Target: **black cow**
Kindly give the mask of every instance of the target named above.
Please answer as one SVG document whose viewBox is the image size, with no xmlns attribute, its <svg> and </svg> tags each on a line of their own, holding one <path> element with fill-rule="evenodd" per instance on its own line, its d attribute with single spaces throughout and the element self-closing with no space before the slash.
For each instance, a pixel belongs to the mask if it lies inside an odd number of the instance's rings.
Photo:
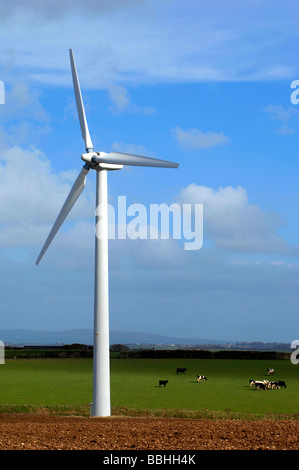
<svg viewBox="0 0 299 470">
<path fill-rule="evenodd" d="M 176 373 L 179 374 L 180 373 L 184 373 L 184 375 L 187 370 L 186 368 L 177 368 Z"/>
<path fill-rule="evenodd" d="M 286 384 L 285 381 L 275 381 L 275 385 L 278 387 L 282 387 L 286 388 Z"/>
<path fill-rule="evenodd" d="M 166 387 L 166 385 L 168 382 L 168 380 L 159 380 L 159 388 L 161 385 L 165 385 L 163 386 Z"/>
</svg>

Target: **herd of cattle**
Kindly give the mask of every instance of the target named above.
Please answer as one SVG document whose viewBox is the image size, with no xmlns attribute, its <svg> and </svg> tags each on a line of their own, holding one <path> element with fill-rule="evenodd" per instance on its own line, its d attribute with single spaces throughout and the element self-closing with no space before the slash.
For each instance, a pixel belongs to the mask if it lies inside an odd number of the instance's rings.
<svg viewBox="0 0 299 470">
<path fill-rule="evenodd" d="M 282 388 L 280 387 L 286 388 L 286 384 L 285 381 L 277 380 L 276 381 L 270 380 L 255 380 L 249 379 L 249 384 L 250 386 L 254 386 L 256 390 L 278 389 Z M 274 373 L 274 369 L 270 368 L 267 371 L 267 375 L 273 375 Z"/>
<path fill-rule="evenodd" d="M 284 381 L 278 380 L 256 380 L 250 379 L 249 381 L 249 385 L 250 387 L 254 386 L 256 390 L 279 389 L 282 387 L 286 388 L 286 384 Z M 197 375 L 197 382 L 202 382 L 207 380 L 207 378 L 203 375 Z M 177 368 L 176 373 L 179 374 L 184 374 L 188 370 L 185 368 Z M 159 380 L 159 387 L 163 386 L 166 387 L 168 380 Z M 273 375 L 274 373 L 274 369 L 270 368 L 267 371 L 267 375 Z"/>
<path fill-rule="evenodd" d="M 278 381 L 260 380 L 262 381 L 256 380 L 251 380 L 250 378 L 249 382 L 250 386 L 254 386 L 256 390 L 276 389 L 280 389 L 280 387 L 282 387 L 286 388 L 286 385 L 284 381 Z"/>
</svg>

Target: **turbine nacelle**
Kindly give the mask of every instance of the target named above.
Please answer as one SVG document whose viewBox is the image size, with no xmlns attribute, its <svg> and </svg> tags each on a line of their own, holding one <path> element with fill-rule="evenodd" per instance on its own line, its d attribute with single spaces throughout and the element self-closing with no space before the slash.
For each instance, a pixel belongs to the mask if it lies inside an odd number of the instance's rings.
<svg viewBox="0 0 299 470">
<path fill-rule="evenodd" d="M 85 162 L 91 165 L 91 166 L 95 163 L 97 163 L 94 160 L 95 157 L 100 157 L 101 155 L 103 156 L 108 154 L 103 152 L 97 152 L 91 151 L 87 153 L 83 153 L 81 156 L 81 159 Z"/>
<path fill-rule="evenodd" d="M 119 170 L 123 168 L 123 164 L 119 164 L 109 163 L 101 161 L 97 161 L 96 159 L 100 159 L 105 157 L 108 154 L 104 152 L 98 152 L 90 151 L 92 152 L 85 153 L 81 155 L 81 159 L 92 169 L 101 168 L 105 168 L 109 170 Z"/>
</svg>

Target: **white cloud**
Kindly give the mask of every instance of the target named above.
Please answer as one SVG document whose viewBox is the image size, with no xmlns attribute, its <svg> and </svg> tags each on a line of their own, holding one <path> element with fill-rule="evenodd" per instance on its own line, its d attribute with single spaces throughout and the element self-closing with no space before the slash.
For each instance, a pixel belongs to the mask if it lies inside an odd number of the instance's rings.
<svg viewBox="0 0 299 470">
<path fill-rule="evenodd" d="M 299 111 L 293 107 L 284 108 L 282 105 L 269 105 L 263 109 L 264 111 L 270 114 L 270 115 L 273 120 L 277 120 L 282 122 L 282 126 L 278 128 L 278 133 L 284 135 L 289 134 L 293 134 L 296 130 L 292 127 L 290 127 L 290 123 L 295 121 L 299 119 Z"/>
<path fill-rule="evenodd" d="M 110 84 L 108 88 L 108 91 L 109 97 L 113 104 L 110 108 L 111 112 L 116 114 L 120 113 L 129 108 L 130 104 L 130 101 L 127 90 L 124 87 L 112 84 Z"/>
<path fill-rule="evenodd" d="M 39 94 L 36 89 L 31 89 L 27 83 L 19 81 L 10 82 L 10 90 L 6 86 L 5 101 L 5 106 L 0 107 L 0 116 L 2 121 L 6 121 L 15 118 L 19 119 L 24 118 L 45 123 L 47 123 L 51 120 L 50 117 L 41 104 Z"/>
<path fill-rule="evenodd" d="M 191 150 L 205 148 L 209 148 L 222 145 L 227 145 L 231 140 L 221 132 L 220 133 L 209 131 L 205 132 L 198 129 L 194 129 L 184 130 L 177 126 L 171 130 L 174 135 L 176 140 L 181 147 L 187 150 Z"/>
<path fill-rule="evenodd" d="M 143 156 L 147 156 L 155 158 L 156 154 L 154 151 L 146 149 L 145 147 L 137 144 L 127 144 L 123 142 L 116 142 L 112 145 L 112 149 L 115 151 L 126 153 L 139 155 Z"/>
<path fill-rule="evenodd" d="M 154 113 L 155 109 L 151 106 L 143 107 L 138 106 L 131 103 L 131 100 L 128 92 L 123 86 L 112 84 L 108 85 L 108 94 L 112 104 L 109 109 L 114 114 L 119 114 L 125 112 L 130 112 L 134 114 L 140 114 L 149 115 Z"/>
<path fill-rule="evenodd" d="M 155 240 L 147 239 L 143 240 L 138 238 L 134 240 L 128 238 L 124 240 L 109 240 L 110 253 L 109 257 L 112 268 L 129 267 L 136 269 L 153 269 L 167 271 L 172 271 L 173 269 L 182 268 L 188 263 L 188 255 L 184 250 L 182 246 L 172 239 L 162 240 L 161 239 Z"/>
<path fill-rule="evenodd" d="M 276 231 L 283 224 L 277 214 L 263 212 L 258 206 L 250 203 L 246 189 L 240 186 L 235 188 L 228 186 L 217 190 L 204 186 L 199 186 L 195 184 L 191 184 L 181 190 L 178 199 L 181 203 L 203 203 L 204 245 L 205 243 L 205 237 L 213 241 L 216 246 L 225 250 L 233 252 L 262 253 L 267 253 L 276 252 L 287 253 L 289 249 L 286 242 L 277 235 Z"/>
<path fill-rule="evenodd" d="M 38 149 L 26 149 L 17 146 L 0 150 L 0 200 L 4 202 L 0 206 L 0 246 L 5 247 L 36 247 L 43 244 L 48 233 L 56 218 L 79 171 L 74 171 L 55 173 L 45 155 Z M 70 214 L 69 219 L 84 219 L 93 215 L 93 211 L 88 204 L 88 188 L 83 194 Z"/>
<path fill-rule="evenodd" d="M 40 137 L 51 132 L 51 118 L 42 105 L 40 101 L 40 96 L 38 91 L 24 82 L 13 80 L 10 84 L 10 88 L 6 87 L 5 106 L 0 106 L 0 141 L 8 143 L 12 141 L 18 144 L 31 143 L 32 140 L 36 141 Z"/>
<path fill-rule="evenodd" d="M 20 1 L 0 4 L 1 34 L 0 64 L 10 67 L 16 66 L 19 72 L 25 71 L 31 79 L 47 83 L 57 83 L 70 86 L 67 50 L 72 47 L 83 71 L 80 75 L 85 87 L 101 88 L 109 83 L 127 84 L 212 81 L 245 80 L 266 80 L 294 78 L 299 67 L 293 59 L 296 53 L 296 27 L 293 2 L 286 0 L 283 10 L 269 1 L 242 6 L 235 0 L 224 5 L 218 0 L 214 0 L 198 7 L 198 0 L 190 0 L 183 4 L 180 0 L 154 2 L 133 0 L 95 1 L 82 2 L 78 0 L 39 2 L 31 0 L 25 3 Z M 92 32 L 92 42 L 89 33 L 79 35 L 77 31 Z"/>
<path fill-rule="evenodd" d="M 26 0 L 26 6 L 22 0 L 15 0 L 13 5 L 0 6 L 0 11 L 3 18 L 9 17 L 10 18 L 16 17 L 17 18 L 21 15 L 29 17 L 34 14 L 47 21 L 56 18 L 63 17 L 74 10 L 79 10 L 85 13 L 89 14 L 102 13 L 106 11 L 118 9 L 126 7 L 127 8 L 137 3 L 137 0 L 126 0 L 125 2 L 122 0 L 85 0 L 83 3 L 82 0 L 64 0 L 63 2 L 59 0 L 53 0 L 44 2 L 40 2 L 36 0 Z M 141 3 L 146 3 L 146 0 L 145 0 Z"/>
</svg>

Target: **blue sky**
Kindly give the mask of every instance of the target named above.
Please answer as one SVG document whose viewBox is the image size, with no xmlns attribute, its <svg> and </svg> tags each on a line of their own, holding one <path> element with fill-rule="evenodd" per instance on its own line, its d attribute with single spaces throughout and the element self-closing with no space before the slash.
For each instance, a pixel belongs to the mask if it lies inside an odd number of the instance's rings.
<svg viewBox="0 0 299 470">
<path fill-rule="evenodd" d="M 76 111 L 69 60 L 69 48 L 74 51 L 92 141 L 97 151 L 125 151 L 180 162 L 179 169 L 126 168 L 108 175 L 110 203 L 115 204 L 119 195 L 126 195 L 128 204 L 179 203 L 204 204 L 204 244 L 199 251 L 186 251 L 178 240 L 110 240 L 110 328 L 114 330 L 151 332 L 175 336 L 251 341 L 294 341 L 298 334 L 299 289 L 298 183 L 299 105 L 291 103 L 291 81 L 299 79 L 298 45 L 299 27 L 299 7 L 290 1 L 227 1 L 173 0 L 145 1 L 127 0 L 27 2 L 16 1 L 0 5 L 0 79 L 5 83 L 5 104 L 0 105 L 0 277 L 0 329 L 58 330 L 93 327 L 93 282 L 95 175 L 89 173 L 84 193 L 38 267 L 35 261 L 66 196 L 82 166 L 81 154 L 85 151 Z"/>
</svg>

